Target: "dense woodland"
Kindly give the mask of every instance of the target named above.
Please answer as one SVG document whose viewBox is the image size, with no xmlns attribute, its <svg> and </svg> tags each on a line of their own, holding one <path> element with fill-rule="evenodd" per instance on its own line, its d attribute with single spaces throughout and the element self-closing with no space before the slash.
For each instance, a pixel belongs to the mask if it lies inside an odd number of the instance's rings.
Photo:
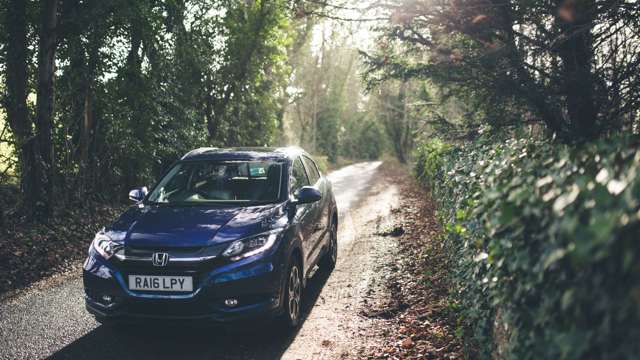
<svg viewBox="0 0 640 360">
<path fill-rule="evenodd" d="M 418 178 L 441 208 L 442 244 L 450 254 L 451 310 L 471 358 L 633 358 L 638 352 L 640 313 L 640 247 L 637 242 L 640 225 L 640 5 L 634 0 L 556 0 L 552 1 L 440 0 L 325 1 L 313 0 L 0 0 L 0 148 L 1 218 L 45 222 L 67 205 L 91 207 L 94 203 L 118 203 L 129 188 L 152 182 L 166 167 L 190 149 L 201 146 L 256 146 L 297 144 L 335 164 L 342 158 L 375 159 L 386 153 L 414 166 Z"/>
<path fill-rule="evenodd" d="M 0 182 L 18 186 L 21 194 L 7 203 L 3 211 L 45 220 L 64 204 L 84 203 L 88 200 L 121 201 L 128 188 L 151 183 L 169 165 L 187 151 L 200 146 L 253 146 L 303 144 L 311 152 L 326 156 L 333 163 L 340 157 L 375 158 L 381 154 L 384 144 L 383 130 L 371 117 L 368 103 L 363 100 L 362 83 L 358 72 L 361 62 L 356 46 L 345 44 L 347 27 L 336 28 L 325 23 L 325 4 L 313 1 L 220 1 L 216 0 L 122 1 L 4 1 L 0 2 L 0 47 L 2 91 Z M 7 196 L 16 192 L 5 188 Z"/>
</svg>

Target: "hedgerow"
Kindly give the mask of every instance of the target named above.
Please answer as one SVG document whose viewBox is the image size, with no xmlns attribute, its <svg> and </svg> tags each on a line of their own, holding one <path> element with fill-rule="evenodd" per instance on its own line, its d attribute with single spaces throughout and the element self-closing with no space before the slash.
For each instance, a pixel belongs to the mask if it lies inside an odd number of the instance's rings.
<svg viewBox="0 0 640 360">
<path fill-rule="evenodd" d="M 443 225 L 443 240 L 449 251 L 454 288 L 451 295 L 458 305 L 461 327 L 467 329 L 467 342 L 477 356 L 526 359 L 552 358 L 569 359 L 596 358 L 634 358 L 640 354 L 640 150 L 637 138 L 625 138 L 579 146 L 561 145 L 550 140 L 528 139 L 482 139 L 473 143 L 449 145 L 435 139 L 425 143 L 417 150 L 416 175 L 430 190 L 439 207 L 439 216 Z"/>
</svg>

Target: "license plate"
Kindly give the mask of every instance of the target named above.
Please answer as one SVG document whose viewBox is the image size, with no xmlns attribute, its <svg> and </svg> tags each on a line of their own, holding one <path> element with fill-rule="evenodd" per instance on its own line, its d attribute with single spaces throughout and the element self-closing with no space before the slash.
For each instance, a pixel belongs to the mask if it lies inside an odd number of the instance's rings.
<svg viewBox="0 0 640 360">
<path fill-rule="evenodd" d="M 189 276 L 160 276 L 138 275 L 129 275 L 129 289 L 132 290 L 155 291 L 180 292 L 189 292 L 193 291 L 193 279 Z"/>
</svg>

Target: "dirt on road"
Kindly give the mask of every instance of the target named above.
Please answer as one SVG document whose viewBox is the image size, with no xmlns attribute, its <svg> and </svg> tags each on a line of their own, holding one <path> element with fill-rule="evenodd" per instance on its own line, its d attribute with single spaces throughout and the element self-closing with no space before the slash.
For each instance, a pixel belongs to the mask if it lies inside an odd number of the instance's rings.
<svg viewBox="0 0 640 360">
<path fill-rule="evenodd" d="M 310 281 L 304 296 L 304 322 L 296 333 L 284 333 L 269 323 L 253 324 L 227 329 L 189 326 L 185 324 L 165 323 L 111 327 L 100 326 L 84 309 L 81 280 L 77 273 L 46 280 L 36 286 L 0 303 L 0 359 L 32 358 L 77 359 L 89 358 L 148 359 L 174 358 L 189 359 L 347 359 L 396 357 L 404 352 L 407 357 L 422 357 L 419 331 L 404 335 L 400 317 L 410 313 L 413 305 L 405 303 L 399 308 L 393 296 L 410 296 L 395 284 L 406 258 L 418 256 L 400 241 L 411 225 L 401 219 L 408 214 L 399 207 L 419 200 L 406 197 L 408 174 L 402 168 L 376 162 L 354 164 L 329 174 L 332 181 L 340 214 L 339 225 L 339 250 L 337 266 L 331 274 L 319 270 Z M 454 346 L 441 353 L 455 358 L 458 347 Z M 447 328 L 442 332 L 447 343 L 455 343 L 450 337 L 451 329 Z M 405 338 L 415 339 L 409 348 Z"/>
</svg>

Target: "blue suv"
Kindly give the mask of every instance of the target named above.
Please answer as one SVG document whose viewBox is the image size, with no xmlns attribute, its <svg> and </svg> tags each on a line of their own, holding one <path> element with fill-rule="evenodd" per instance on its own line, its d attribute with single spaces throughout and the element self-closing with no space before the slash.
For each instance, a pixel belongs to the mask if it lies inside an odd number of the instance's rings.
<svg viewBox="0 0 640 360">
<path fill-rule="evenodd" d="M 321 174 L 312 158 L 299 148 L 252 148 L 230 149 L 202 148 L 190 152 L 172 166 L 150 192 L 145 187 L 130 191 L 129 196 L 135 203 L 112 224 L 96 234 L 83 267 L 86 308 L 101 322 L 117 319 L 145 318 L 168 319 L 198 319 L 224 322 L 257 317 L 280 317 L 288 326 L 295 327 L 300 323 L 302 293 L 308 278 L 317 265 L 331 270 L 335 266 L 337 255 L 337 209 L 330 182 Z"/>
</svg>

